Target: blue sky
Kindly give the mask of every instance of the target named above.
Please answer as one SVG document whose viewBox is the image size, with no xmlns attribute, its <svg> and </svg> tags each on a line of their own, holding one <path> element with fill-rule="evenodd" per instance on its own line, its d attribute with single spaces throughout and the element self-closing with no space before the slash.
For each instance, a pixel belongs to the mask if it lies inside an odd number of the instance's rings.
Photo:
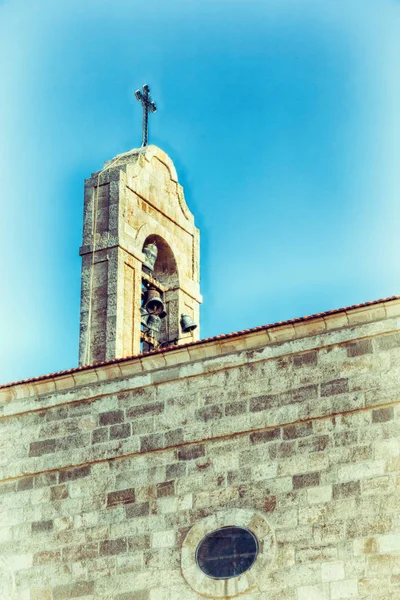
<svg viewBox="0 0 400 600">
<path fill-rule="evenodd" d="M 83 179 L 118 153 L 140 145 L 141 110 L 132 92 L 147 81 L 159 111 L 151 118 L 150 141 L 164 149 L 174 161 L 189 205 L 201 230 L 202 338 L 400 293 L 399 238 L 400 200 L 400 2 L 385 0 L 154 0 L 150 3 L 133 0 L 0 0 L 0 160 L 1 206 L 0 382 L 4 382 L 77 366 L 80 278 L 79 248 L 82 229 Z"/>
</svg>

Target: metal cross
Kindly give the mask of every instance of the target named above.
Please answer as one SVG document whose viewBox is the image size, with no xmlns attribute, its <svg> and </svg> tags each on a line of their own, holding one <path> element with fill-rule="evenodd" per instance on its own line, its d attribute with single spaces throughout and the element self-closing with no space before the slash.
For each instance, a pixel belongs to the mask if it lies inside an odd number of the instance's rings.
<svg viewBox="0 0 400 600">
<path fill-rule="evenodd" d="M 150 94 L 150 90 L 148 85 L 144 84 L 142 87 L 143 93 L 139 90 L 135 90 L 135 95 L 136 99 L 142 103 L 143 109 L 143 114 L 142 137 L 142 147 L 147 146 L 148 140 L 148 115 L 149 111 L 153 113 L 156 112 L 156 104 L 152 100 Z"/>
</svg>

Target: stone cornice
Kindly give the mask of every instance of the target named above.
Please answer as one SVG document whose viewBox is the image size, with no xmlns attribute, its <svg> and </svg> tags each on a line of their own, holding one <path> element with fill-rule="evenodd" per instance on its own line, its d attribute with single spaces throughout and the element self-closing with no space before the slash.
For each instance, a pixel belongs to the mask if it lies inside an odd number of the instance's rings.
<svg viewBox="0 0 400 600">
<path fill-rule="evenodd" d="M 390 298 L 279 323 L 257 327 L 253 329 L 222 335 L 145 354 L 86 366 L 0 386 L 0 405 L 4 416 L 32 410 L 37 410 L 67 402 L 98 397 L 105 384 L 133 378 L 131 384 L 135 388 L 197 374 L 199 367 L 208 372 L 235 365 L 235 355 L 250 350 L 261 350 L 246 360 L 251 362 L 345 342 L 375 334 L 376 326 L 369 330 L 369 325 L 381 321 L 380 333 L 388 333 L 400 330 L 400 296 Z M 170 373 L 157 374 L 161 369 Z M 221 364 L 220 356 L 226 356 Z M 180 367 L 178 371 L 169 367 Z M 242 363 L 244 357 L 237 357 Z M 297 345 L 296 340 L 304 340 Z M 36 404 L 40 396 L 42 402 Z"/>
</svg>

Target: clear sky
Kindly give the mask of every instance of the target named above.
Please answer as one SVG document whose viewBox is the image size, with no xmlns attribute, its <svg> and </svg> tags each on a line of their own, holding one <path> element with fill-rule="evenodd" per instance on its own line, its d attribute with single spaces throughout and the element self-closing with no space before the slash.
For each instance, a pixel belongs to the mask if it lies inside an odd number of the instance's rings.
<svg viewBox="0 0 400 600">
<path fill-rule="evenodd" d="M 77 366 L 80 283 L 79 248 L 82 230 L 83 180 L 116 154 L 141 145 L 141 109 L 132 92 L 147 81 L 159 111 L 151 118 L 150 141 L 165 150 L 174 161 L 190 207 L 201 230 L 202 338 L 400 293 L 400 75 L 400 1 L 389 0 L 45 0 L 0 0 L 0 162 L 1 206 L 0 383 Z"/>
</svg>

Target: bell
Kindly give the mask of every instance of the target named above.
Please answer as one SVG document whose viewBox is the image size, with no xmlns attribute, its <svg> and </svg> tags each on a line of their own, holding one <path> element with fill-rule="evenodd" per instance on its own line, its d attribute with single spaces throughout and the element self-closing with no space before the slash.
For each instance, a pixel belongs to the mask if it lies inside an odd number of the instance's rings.
<svg viewBox="0 0 400 600">
<path fill-rule="evenodd" d="M 146 325 L 148 316 L 149 316 L 145 308 L 143 307 L 140 308 L 140 313 L 141 323 L 145 325 Z"/>
<path fill-rule="evenodd" d="M 144 306 L 149 314 L 153 314 L 158 315 L 164 312 L 164 305 L 159 293 L 157 289 L 150 287 L 147 292 Z"/>
<path fill-rule="evenodd" d="M 143 251 L 145 258 L 143 265 L 151 272 L 154 270 L 154 266 L 157 258 L 158 252 L 157 246 L 154 242 L 144 246 Z"/>
<path fill-rule="evenodd" d="M 161 325 L 161 321 L 159 316 L 154 314 L 150 314 L 147 319 L 147 327 L 151 330 L 155 332 L 159 332 L 160 330 Z"/>
<path fill-rule="evenodd" d="M 197 325 L 189 315 L 185 314 L 182 313 L 180 322 L 182 330 L 184 333 L 188 333 L 192 331 L 196 328 L 197 328 Z"/>
</svg>

